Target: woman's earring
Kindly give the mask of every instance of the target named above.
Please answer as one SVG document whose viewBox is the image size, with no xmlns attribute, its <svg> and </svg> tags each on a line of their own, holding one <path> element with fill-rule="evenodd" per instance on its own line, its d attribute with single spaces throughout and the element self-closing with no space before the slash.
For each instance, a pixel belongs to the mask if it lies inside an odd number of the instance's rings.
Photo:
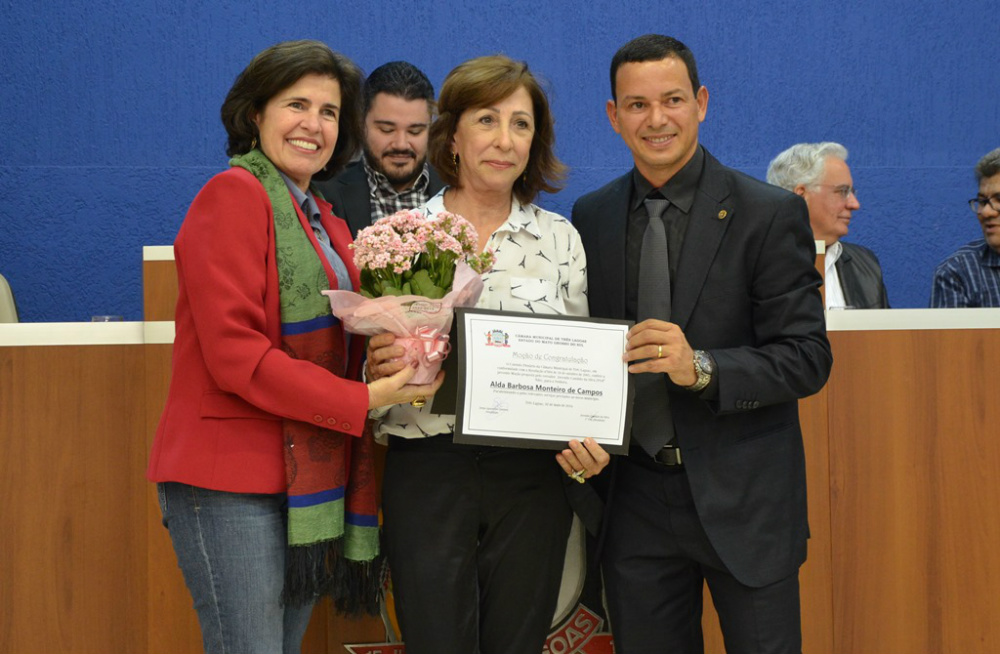
<svg viewBox="0 0 1000 654">
<path fill-rule="evenodd" d="M 258 142 L 256 137 L 253 137 L 250 148 L 250 150 L 252 150 L 256 148 Z"/>
<path fill-rule="evenodd" d="M 453 158 L 453 164 L 457 171 L 458 167 L 458 157 L 457 153 L 453 153 L 452 160 Z"/>
</svg>

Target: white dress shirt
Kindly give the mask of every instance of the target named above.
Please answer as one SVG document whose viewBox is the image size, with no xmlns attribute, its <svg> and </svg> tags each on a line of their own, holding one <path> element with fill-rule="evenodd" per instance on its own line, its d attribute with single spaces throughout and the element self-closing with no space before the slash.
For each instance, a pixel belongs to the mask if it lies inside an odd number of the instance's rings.
<svg viewBox="0 0 1000 654">
<path fill-rule="evenodd" d="M 839 240 L 826 248 L 825 257 L 825 293 L 826 309 L 832 309 L 845 308 L 846 304 L 839 278 L 838 272 L 835 266 L 843 251 L 843 246 Z"/>
</svg>

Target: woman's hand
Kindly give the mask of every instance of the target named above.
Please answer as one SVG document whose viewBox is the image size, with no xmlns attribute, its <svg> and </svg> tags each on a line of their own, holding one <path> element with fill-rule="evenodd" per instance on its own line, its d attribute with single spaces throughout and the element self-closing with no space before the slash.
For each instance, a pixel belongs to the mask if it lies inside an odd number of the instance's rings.
<svg viewBox="0 0 1000 654">
<path fill-rule="evenodd" d="M 556 455 L 557 461 L 567 475 L 581 482 L 600 473 L 610 462 L 610 455 L 592 438 L 587 437 L 582 443 L 576 439 L 569 441 L 569 447 Z"/>
<path fill-rule="evenodd" d="M 423 385 L 407 385 L 416 372 L 416 367 L 404 365 L 402 369 L 393 374 L 368 383 L 369 399 L 369 409 L 398 404 L 408 403 L 418 400 L 424 401 L 438 390 L 444 380 L 444 372 L 439 372 L 435 379 L 432 383 Z M 423 406 L 422 402 L 414 406 Z"/>
<path fill-rule="evenodd" d="M 416 362 L 411 366 L 406 364 L 402 358 L 405 353 L 405 347 L 395 344 L 395 336 L 390 333 L 382 333 L 371 337 L 368 342 L 365 372 L 369 391 L 369 409 L 397 404 L 409 403 L 419 399 L 425 401 L 437 391 L 443 381 L 444 373 L 440 371 L 432 383 L 423 385 L 407 385 L 416 372 Z M 421 402 L 414 406 L 423 406 Z"/>
</svg>

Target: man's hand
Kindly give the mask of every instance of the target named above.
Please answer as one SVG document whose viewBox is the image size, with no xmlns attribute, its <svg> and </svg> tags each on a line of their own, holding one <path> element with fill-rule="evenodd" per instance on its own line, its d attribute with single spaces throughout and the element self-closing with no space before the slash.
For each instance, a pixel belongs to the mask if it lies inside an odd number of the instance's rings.
<svg viewBox="0 0 1000 654">
<path fill-rule="evenodd" d="M 693 351 L 681 329 L 676 324 L 654 319 L 648 319 L 634 326 L 627 335 L 628 340 L 623 360 L 630 363 L 628 369 L 629 373 L 666 373 L 674 383 L 680 386 L 689 386 L 697 382 L 697 375 L 694 368 Z"/>
</svg>

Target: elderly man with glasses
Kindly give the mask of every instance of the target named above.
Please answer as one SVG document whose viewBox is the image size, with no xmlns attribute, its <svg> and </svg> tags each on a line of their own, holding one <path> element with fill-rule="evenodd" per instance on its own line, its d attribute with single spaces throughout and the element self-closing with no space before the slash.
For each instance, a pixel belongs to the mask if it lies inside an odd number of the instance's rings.
<svg viewBox="0 0 1000 654">
<path fill-rule="evenodd" d="M 930 304 L 934 308 L 973 307 L 1000 307 L 1000 147 L 985 155 L 976 165 L 975 173 L 979 188 L 977 196 L 968 202 L 979 221 L 983 232 L 983 238 L 975 240 L 960 248 L 939 265 L 934 274 Z"/>
<path fill-rule="evenodd" d="M 801 195 L 806 201 L 815 240 L 823 240 L 826 245 L 825 295 L 827 308 L 850 308 L 857 309 L 890 308 L 879 261 L 872 251 L 862 246 L 840 241 L 847 235 L 853 210 L 861 209 L 846 160 L 849 152 L 842 145 L 831 142 L 796 144 L 778 155 L 771 163 L 767 172 L 767 182 Z"/>
</svg>

